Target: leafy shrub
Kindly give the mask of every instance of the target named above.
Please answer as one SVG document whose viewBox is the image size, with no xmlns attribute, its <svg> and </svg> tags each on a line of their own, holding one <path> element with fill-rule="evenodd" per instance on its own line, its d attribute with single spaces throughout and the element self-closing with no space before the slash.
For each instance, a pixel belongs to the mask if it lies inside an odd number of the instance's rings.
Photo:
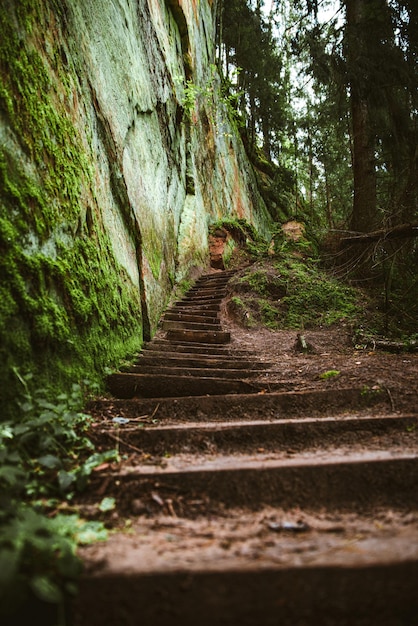
<svg viewBox="0 0 418 626">
<path fill-rule="evenodd" d="M 0 424 L 0 615 L 11 615 L 32 596 L 43 602 L 54 603 L 62 607 L 67 596 L 74 591 L 81 564 L 75 552 L 79 544 L 105 538 L 106 532 L 101 523 L 82 520 L 77 515 L 58 513 L 60 500 L 71 500 L 76 490 L 84 488 L 92 469 L 104 461 L 117 458 L 114 450 L 98 454 L 93 451 L 93 447 L 86 434 L 92 418 L 80 411 L 85 399 L 86 380 L 82 385 L 73 385 L 71 393 L 59 395 L 55 402 L 51 402 L 45 389 L 32 394 L 28 390 L 28 377 L 23 377 L 16 371 L 24 390 L 20 406 L 22 418 L 18 423 L 4 421 Z"/>
</svg>

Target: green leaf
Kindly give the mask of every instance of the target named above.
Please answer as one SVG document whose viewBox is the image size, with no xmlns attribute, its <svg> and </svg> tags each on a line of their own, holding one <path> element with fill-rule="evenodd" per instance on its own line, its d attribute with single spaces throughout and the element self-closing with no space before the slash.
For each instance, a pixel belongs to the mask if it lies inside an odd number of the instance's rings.
<svg viewBox="0 0 418 626">
<path fill-rule="evenodd" d="M 33 578 L 30 582 L 31 587 L 34 592 L 38 598 L 44 601 L 52 603 L 59 603 L 63 600 L 63 596 L 62 592 L 58 586 L 48 577 L 39 575 Z"/>
<path fill-rule="evenodd" d="M 105 541 L 108 537 L 108 532 L 101 522 L 88 521 L 82 524 L 77 531 L 76 535 L 76 539 L 78 543 L 83 544 L 88 544 L 93 543 L 97 541 Z"/>
<path fill-rule="evenodd" d="M 21 403 L 20 405 L 20 409 L 25 413 L 27 413 L 33 410 L 34 406 L 33 403 L 28 401 L 29 402 Z"/>
<path fill-rule="evenodd" d="M 0 481 L 4 481 L 13 487 L 21 487 L 20 482 L 25 476 L 25 472 L 21 468 L 11 465 L 5 465 L 0 468 Z"/>
<path fill-rule="evenodd" d="M 13 429 L 9 424 L 3 424 L 5 425 L 0 425 L 0 440 L 1 438 L 8 439 L 13 439 L 14 434 Z"/>
<path fill-rule="evenodd" d="M 116 501 L 115 498 L 111 497 L 105 497 L 101 502 L 99 505 L 99 510 L 102 512 L 108 512 L 114 510 L 116 505 Z"/>
<path fill-rule="evenodd" d="M 60 459 L 56 456 L 47 454 L 37 459 L 39 464 L 50 469 L 55 469 L 53 468 L 61 467 L 62 464 Z"/>
<path fill-rule="evenodd" d="M 43 408 L 51 411 L 55 411 L 55 405 L 48 401 L 43 398 L 37 400 L 37 403 L 40 408 Z"/>
<path fill-rule="evenodd" d="M 75 481 L 76 479 L 75 475 L 72 473 L 61 470 L 58 474 L 58 478 L 59 486 L 62 491 L 66 491 Z"/>
<path fill-rule="evenodd" d="M 118 452 L 114 449 L 99 453 L 95 453 L 89 457 L 81 468 L 84 475 L 89 475 L 94 468 L 97 467 L 103 463 L 113 461 L 117 461 L 118 457 Z"/>
</svg>

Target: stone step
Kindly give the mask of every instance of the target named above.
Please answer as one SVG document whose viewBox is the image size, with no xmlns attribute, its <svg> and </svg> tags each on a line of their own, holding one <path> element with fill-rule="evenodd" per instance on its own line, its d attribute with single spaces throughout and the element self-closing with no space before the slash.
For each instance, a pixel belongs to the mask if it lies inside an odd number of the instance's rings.
<svg viewBox="0 0 418 626">
<path fill-rule="evenodd" d="M 218 324 L 220 323 L 218 315 L 208 315 L 208 312 L 200 312 L 195 314 L 180 310 L 176 312 L 171 311 L 167 311 L 164 315 L 163 320 L 168 321 L 185 321 L 190 322 L 205 323 Z"/>
<path fill-rule="evenodd" d="M 236 270 L 224 270 L 224 271 L 217 273 L 208 274 L 204 274 L 199 277 L 196 282 L 197 284 L 214 281 L 223 280 L 228 281 L 236 272 Z"/>
<path fill-rule="evenodd" d="M 151 503 L 156 493 L 162 502 L 174 494 L 182 494 L 183 507 L 188 499 L 201 498 L 207 502 L 206 511 L 239 507 L 244 507 L 248 510 L 260 510 L 266 506 L 315 510 L 335 510 L 371 512 L 377 507 L 389 507 L 398 510 L 418 510 L 418 455 L 416 447 L 404 451 L 396 449 L 370 451 L 342 449 L 342 451 L 328 450 L 326 456 L 314 452 L 301 454 L 294 458 L 285 458 L 281 455 L 272 453 L 219 455 L 205 456 L 178 455 L 164 459 L 153 465 L 147 464 L 125 465 L 118 471 L 104 471 L 92 478 L 92 494 L 97 490 L 101 497 L 116 497 L 123 492 L 123 501 L 118 501 L 119 510 L 123 513 L 125 505 L 130 507 L 133 500 L 138 497 Z M 184 509 L 180 514 L 187 517 Z"/>
<path fill-rule="evenodd" d="M 165 365 L 186 368 L 190 367 L 195 368 L 201 368 L 240 369 L 258 370 L 267 369 L 273 366 L 273 363 L 255 361 L 251 361 L 246 358 L 240 357 L 231 357 L 221 356 L 215 357 L 207 355 L 178 354 L 174 352 L 161 352 L 148 350 L 136 360 L 136 365 Z"/>
<path fill-rule="evenodd" d="M 260 519 L 240 514 L 233 517 L 230 523 L 215 520 L 206 527 L 198 520 L 184 524 L 175 518 L 137 522 L 130 535 L 114 534 L 102 550 L 102 559 L 94 562 L 96 546 L 88 546 L 80 552 L 93 561 L 91 568 L 82 575 L 78 597 L 73 606 L 74 626 L 113 626 L 125 624 L 139 624 L 147 626 L 291 626 L 414 626 L 418 612 L 418 595 L 415 588 L 418 575 L 418 537 L 416 529 L 408 527 L 401 533 L 386 528 L 381 532 L 370 530 L 367 517 L 361 525 L 368 530 L 360 535 L 349 527 L 349 520 L 342 515 L 329 531 L 321 531 L 321 519 L 306 532 L 273 532 L 274 521 Z M 245 545 L 241 538 L 245 535 L 254 537 L 251 547 Z"/>
<path fill-rule="evenodd" d="M 205 287 L 197 286 L 190 289 L 185 295 L 186 298 L 199 296 L 200 297 L 219 297 L 223 298 L 226 293 L 226 287 L 218 286 L 213 287 L 209 286 Z"/>
<path fill-rule="evenodd" d="M 221 331 L 221 325 L 219 321 L 212 323 L 211 322 L 203 323 L 185 321 L 173 320 L 167 320 L 164 318 L 161 323 L 161 328 L 166 331 L 190 330 L 191 331 Z"/>
<path fill-rule="evenodd" d="M 221 331 L 181 329 L 179 330 L 170 330 L 166 332 L 166 337 L 168 341 L 183 342 L 218 344 L 225 344 L 230 342 L 231 337 L 229 332 Z"/>
<path fill-rule="evenodd" d="M 220 311 L 220 307 L 221 299 L 213 303 L 208 304 L 207 302 L 202 302 L 198 304 L 189 302 L 181 301 L 174 303 L 170 310 L 174 312 L 178 310 L 186 311 L 187 310 L 195 312 L 206 311 L 214 313 L 218 313 Z"/>
<path fill-rule="evenodd" d="M 190 298 L 178 301 L 174 306 L 177 307 L 177 306 L 183 309 L 188 308 L 196 308 L 203 307 L 207 309 L 205 310 L 210 310 L 218 312 L 220 311 L 220 306 L 222 302 L 222 298 L 204 299 L 206 298 L 197 298 L 195 299 Z M 209 309 L 207 308 L 208 306 L 213 308 Z"/>
<path fill-rule="evenodd" d="M 224 297 L 226 295 L 228 287 L 228 280 L 223 282 L 213 282 L 209 284 L 196 284 L 192 287 L 186 292 L 185 291 L 184 297 L 195 296 L 201 294 L 207 296 L 212 296 L 217 294 L 221 294 L 220 297 Z"/>
<path fill-rule="evenodd" d="M 117 436 L 122 452 L 125 445 L 134 446 L 149 454 L 204 453 L 209 454 L 252 450 L 255 455 L 266 451 L 283 452 L 290 455 L 308 450 L 321 448 L 328 449 L 334 445 L 348 447 L 366 443 L 370 449 L 378 447 L 384 449 L 394 445 L 406 447 L 418 446 L 417 415 L 388 416 L 361 416 L 342 419 L 333 417 L 281 419 L 274 421 L 259 420 L 253 421 L 176 423 L 168 425 L 149 426 L 134 419 L 121 424 L 110 421 L 103 421 L 97 424 L 93 433 L 95 441 L 111 446 Z"/>
<path fill-rule="evenodd" d="M 114 396 L 120 398 L 128 398 L 139 397 L 148 398 L 171 397 L 229 394 L 257 393 L 262 387 L 242 380 L 233 380 L 224 378 L 155 374 L 114 373 L 107 377 L 107 387 Z"/>
<path fill-rule="evenodd" d="M 205 308 L 197 308 L 195 311 L 193 308 L 189 307 L 184 308 L 180 307 L 171 307 L 167 309 L 164 315 L 164 318 L 171 315 L 176 316 L 180 315 L 183 316 L 188 315 L 197 316 L 200 318 L 208 318 L 216 320 L 219 320 L 219 308 L 215 311 L 208 310 Z M 167 318 L 170 319 L 170 317 Z"/>
<path fill-rule="evenodd" d="M 209 355 L 216 355 L 227 356 L 233 358 L 236 356 L 247 356 L 253 358 L 253 353 L 247 350 L 238 350 L 228 345 L 202 343 L 196 342 L 192 343 L 188 342 L 169 341 L 167 339 L 155 338 L 150 342 L 145 343 L 142 347 L 142 351 L 145 352 L 149 350 L 155 351 L 183 353 Z"/>
<path fill-rule="evenodd" d="M 114 398 L 110 400 L 98 399 L 88 405 L 96 412 L 107 411 L 109 406 L 127 418 L 147 417 L 153 415 L 158 419 L 167 422 L 207 421 L 222 422 L 226 419 L 231 420 L 288 419 L 296 417 L 310 417 L 343 415 L 349 412 L 368 413 L 373 410 L 383 413 L 391 410 L 389 398 L 382 394 L 364 394 L 363 388 L 348 388 L 344 389 L 335 389 L 257 394 L 205 395 L 197 396 L 190 394 L 186 397 L 167 397 L 162 395 L 151 398 L 120 399 Z"/>
<path fill-rule="evenodd" d="M 169 364 L 163 365 L 158 365 L 139 364 L 127 366 L 120 371 L 127 373 L 145 375 L 167 376 L 184 377 L 191 377 L 206 378 L 211 377 L 221 379 L 248 379 L 253 378 L 262 374 L 265 370 L 250 369 L 216 368 L 194 367 L 170 366 Z"/>
<path fill-rule="evenodd" d="M 219 291 L 207 295 L 203 294 L 199 291 L 193 294 L 184 296 L 179 302 L 183 304 L 186 302 L 189 303 L 195 303 L 200 302 L 206 304 L 217 303 L 222 301 L 223 297 L 223 293 L 219 293 Z"/>
</svg>

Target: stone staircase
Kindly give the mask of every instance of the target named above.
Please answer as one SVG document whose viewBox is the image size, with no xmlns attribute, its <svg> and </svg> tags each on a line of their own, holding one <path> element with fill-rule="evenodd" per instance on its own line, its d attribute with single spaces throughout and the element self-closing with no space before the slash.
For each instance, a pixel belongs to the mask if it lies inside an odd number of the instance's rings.
<svg viewBox="0 0 418 626">
<path fill-rule="evenodd" d="M 232 353 L 228 345 L 231 339 L 230 333 L 222 330 L 219 317 L 222 301 L 226 293 L 226 286 L 230 277 L 234 273 L 225 271 L 220 274 L 209 274 L 201 278 L 185 297 L 166 312 L 162 321 L 162 329 L 165 333 L 165 339 L 157 338 L 146 345 L 137 363 L 123 372 L 110 376 L 108 380 L 108 388 L 118 398 L 145 397 L 174 397 L 256 392 L 261 389 L 260 385 L 251 385 L 250 380 L 260 374 L 260 370 L 268 370 L 272 364 L 257 362 L 253 354 L 242 351 Z"/>
<path fill-rule="evenodd" d="M 394 626 L 418 624 L 418 416 L 394 413 L 387 397 L 365 394 L 358 388 L 299 392 L 292 390 L 292 381 L 267 380 L 278 364 L 269 363 L 248 350 L 242 350 L 221 327 L 220 314 L 230 272 L 221 272 L 203 276 L 183 299 L 166 312 L 158 337 L 145 346 L 135 365 L 108 378 L 113 399 L 96 401 L 94 411 L 102 416 L 96 436 L 104 446 L 118 444 L 126 458 L 119 466 L 96 473 L 86 503 L 92 508 L 106 496 L 116 498 L 117 507 L 108 520 L 116 529 L 107 543 L 86 547 L 82 552 L 86 565 L 73 615 L 74 626 L 247 625 L 365 625 Z"/>
</svg>

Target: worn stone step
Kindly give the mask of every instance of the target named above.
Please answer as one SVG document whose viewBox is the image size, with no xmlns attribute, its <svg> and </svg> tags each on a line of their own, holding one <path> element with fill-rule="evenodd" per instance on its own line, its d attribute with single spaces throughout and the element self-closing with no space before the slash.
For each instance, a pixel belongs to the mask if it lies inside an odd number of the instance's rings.
<svg viewBox="0 0 418 626">
<path fill-rule="evenodd" d="M 190 342 L 221 344 L 225 344 L 230 342 L 231 338 L 230 332 L 222 331 L 181 329 L 177 330 L 170 330 L 166 332 L 166 337 L 169 341 Z"/>
<path fill-rule="evenodd" d="M 154 354 L 164 358 L 164 354 L 181 356 L 186 355 L 186 359 L 189 355 L 194 358 L 217 358 L 229 360 L 240 359 L 250 359 L 257 358 L 253 353 L 246 350 L 232 350 L 229 345 L 204 344 L 199 342 L 193 343 L 181 343 L 174 341 L 167 341 L 167 339 L 161 340 L 154 340 L 142 346 L 142 351 L 137 356 Z"/>
<path fill-rule="evenodd" d="M 198 616 L 198 626 L 377 626 L 415 626 L 418 612 L 418 595 L 415 588 L 418 575 L 418 538 L 416 530 L 409 527 L 402 533 L 369 531 L 360 535 L 354 531 L 321 533 L 317 529 L 303 533 L 273 533 L 265 520 L 258 523 L 242 514 L 233 518 L 230 525 L 195 521 L 186 525 L 176 518 L 138 522 L 127 536 L 120 533 L 113 535 L 95 560 L 98 545 L 88 546 L 81 551 L 92 562 L 90 569 L 83 574 L 78 597 L 73 606 L 74 626 L 114 626 L 122 624 L 140 624 L 144 626 L 196 626 Z M 237 529 L 254 537 L 251 548 L 244 543 Z M 335 527 L 344 528 L 345 518 L 340 515 Z"/>
<path fill-rule="evenodd" d="M 387 412 L 391 409 L 389 398 L 382 394 L 364 394 L 363 388 L 330 389 L 318 391 L 304 391 L 256 394 L 215 395 L 207 396 L 167 397 L 163 395 L 153 398 L 119 399 L 115 398 L 111 400 L 98 399 L 88 405 L 96 411 L 106 411 L 109 405 L 125 417 L 155 416 L 159 420 L 167 422 L 191 421 L 221 421 L 230 420 L 285 419 L 296 417 L 334 416 L 356 411 L 369 413 L 371 409 Z"/>
<path fill-rule="evenodd" d="M 342 454 L 330 449 L 325 457 L 314 453 L 288 458 L 270 453 L 264 454 L 214 455 L 210 457 L 173 456 L 156 465 L 142 464 L 122 467 L 119 471 L 103 472 L 92 478 L 93 493 L 96 488 L 104 496 L 124 498 L 118 504 L 121 511 L 137 497 L 152 500 L 152 494 L 156 494 L 163 500 L 173 494 L 181 494 L 185 498 L 204 497 L 216 508 L 220 506 L 224 508 L 243 507 L 249 510 L 260 510 L 263 506 L 298 507 L 302 509 L 319 510 L 371 511 L 377 507 L 391 507 L 401 510 L 418 510 L 418 454 L 416 449 L 404 451 L 400 450 L 354 451 L 343 449 Z"/>
<path fill-rule="evenodd" d="M 197 298 L 195 299 L 186 299 L 178 301 L 174 306 L 176 308 L 180 308 L 184 309 L 189 308 L 194 309 L 198 309 L 202 307 L 208 310 L 219 312 L 222 301 L 222 298 L 205 299 L 203 298 Z M 212 307 L 209 309 L 206 307 Z"/>
<path fill-rule="evenodd" d="M 155 374 L 146 374 L 116 373 L 107 377 L 107 386 L 110 392 L 118 398 L 130 398 L 137 397 L 150 398 L 192 396 L 226 394 L 258 393 L 260 386 L 241 380 L 211 377 Z"/>
<path fill-rule="evenodd" d="M 360 443 L 368 445 L 369 449 L 378 447 L 383 448 L 393 445 L 408 447 L 414 445 L 418 447 L 418 415 L 413 415 L 393 416 L 369 416 L 349 417 L 344 419 L 332 417 L 267 420 L 250 421 L 185 423 L 167 425 L 147 426 L 146 422 L 128 421 L 121 425 L 108 420 L 98 423 L 93 432 L 94 439 L 111 446 L 116 437 L 120 441 L 121 450 L 128 443 L 127 453 L 132 445 L 147 453 L 165 455 L 185 452 L 212 453 L 253 450 L 255 454 L 267 451 L 282 452 L 292 454 L 314 448 L 337 446 L 355 446 Z"/>
<path fill-rule="evenodd" d="M 186 293 L 190 293 L 195 291 L 218 290 L 225 290 L 228 284 L 229 279 L 225 279 L 223 280 L 213 281 L 199 282 L 195 283 Z"/>
<path fill-rule="evenodd" d="M 226 287 L 218 286 L 213 287 L 211 286 L 195 286 L 190 289 L 185 295 L 186 298 L 195 297 L 197 296 L 202 297 L 213 297 L 211 296 L 223 298 L 226 293 Z"/>
<path fill-rule="evenodd" d="M 180 311 L 167 311 L 164 315 L 163 320 L 168 321 L 183 321 L 192 322 L 203 323 L 220 324 L 219 315 L 209 315 L 208 312 L 188 313 L 186 309 L 186 311 L 178 310 Z"/>
<path fill-rule="evenodd" d="M 220 311 L 220 307 L 221 299 L 213 303 L 202 302 L 197 304 L 192 302 L 179 301 L 173 304 L 170 310 L 174 312 L 178 310 L 184 311 L 189 310 L 193 313 L 203 311 L 207 311 L 213 313 L 217 313 Z"/>
<path fill-rule="evenodd" d="M 187 303 L 200 302 L 210 304 L 210 303 L 221 302 L 223 298 L 223 293 L 221 294 L 217 291 L 213 293 L 206 295 L 199 291 L 185 296 L 178 302 L 182 303 L 189 302 Z"/>
<path fill-rule="evenodd" d="M 196 315 L 202 318 L 211 318 L 215 320 L 219 320 L 219 308 L 215 311 L 208 310 L 205 308 L 197 308 L 195 311 L 193 308 L 189 307 L 184 308 L 180 307 L 171 307 L 165 311 L 164 318 L 168 315 L 183 315 L 192 316 Z"/>
<path fill-rule="evenodd" d="M 221 272 L 207 274 L 203 274 L 197 279 L 196 283 L 207 282 L 222 280 L 229 280 L 236 272 L 236 270 L 225 270 Z"/>
<path fill-rule="evenodd" d="M 203 323 L 185 321 L 173 320 L 167 320 L 164 318 L 161 323 L 161 328 L 166 331 L 190 330 L 191 331 L 221 331 L 221 326 L 220 321 Z"/>
<path fill-rule="evenodd" d="M 186 292 L 187 294 L 199 291 L 203 292 L 208 291 L 215 291 L 217 290 L 222 291 L 226 291 L 228 284 L 229 280 L 223 279 L 225 280 L 212 281 L 204 283 L 197 283 L 193 286 Z"/>
<path fill-rule="evenodd" d="M 162 365 L 150 365 L 141 364 L 127 366 L 120 371 L 127 373 L 144 374 L 149 375 L 153 374 L 158 376 L 165 375 L 180 377 L 195 377 L 204 378 L 211 377 L 219 379 L 248 379 L 253 378 L 262 374 L 264 370 L 253 369 L 213 368 L 206 368 L 202 366 L 195 367 L 173 366 L 168 364 Z"/>
<path fill-rule="evenodd" d="M 209 344 L 196 342 L 194 343 L 169 341 L 166 339 L 160 339 L 158 338 L 146 343 L 142 346 L 142 353 L 145 353 L 149 351 L 170 352 L 194 354 L 214 356 L 217 355 L 230 358 L 245 356 L 252 358 L 253 357 L 253 353 L 246 350 L 237 350 L 228 345 L 217 344 Z"/>
<path fill-rule="evenodd" d="M 137 359 L 135 365 L 167 365 L 185 368 L 191 367 L 196 368 L 201 368 L 240 369 L 257 370 L 268 369 L 274 365 L 272 363 L 257 361 L 251 361 L 246 358 L 240 357 L 229 357 L 223 356 L 215 357 L 208 355 L 194 355 L 188 354 L 180 355 L 174 352 L 161 352 L 149 350 Z"/>
</svg>

